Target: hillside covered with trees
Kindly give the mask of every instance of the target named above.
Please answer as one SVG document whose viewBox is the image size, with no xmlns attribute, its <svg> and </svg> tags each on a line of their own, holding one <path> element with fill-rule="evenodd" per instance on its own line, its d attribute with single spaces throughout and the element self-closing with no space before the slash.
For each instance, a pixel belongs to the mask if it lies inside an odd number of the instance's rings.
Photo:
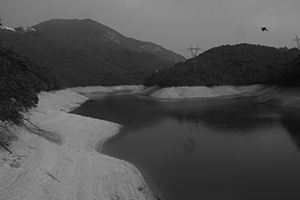
<svg viewBox="0 0 300 200">
<path fill-rule="evenodd" d="M 232 85 L 270 84 L 275 84 L 284 83 L 283 78 L 284 73 L 286 78 L 289 71 L 288 69 L 292 62 L 300 53 L 299 49 L 289 49 L 283 48 L 279 49 L 272 47 L 258 45 L 244 44 L 238 44 L 236 45 L 225 45 L 208 50 L 194 58 L 186 61 L 177 63 L 173 68 L 162 70 L 152 75 L 145 79 L 144 84 L 148 86 L 158 85 L 162 87 L 181 86 L 209 86 Z"/>
<path fill-rule="evenodd" d="M 5 42 L 14 47 L 15 51 L 27 57 L 40 66 L 46 67 L 52 72 L 57 75 L 61 82 L 68 87 L 82 86 L 101 85 L 105 86 L 110 85 L 125 85 L 142 84 L 144 79 L 154 73 L 158 70 L 162 70 L 173 66 L 179 61 L 185 61 L 183 57 L 158 45 L 148 42 L 139 41 L 132 38 L 127 38 L 116 31 L 95 21 L 89 19 L 81 20 L 74 19 L 74 20 L 53 19 L 38 24 L 30 28 L 16 28 L 15 31 L 7 30 L 0 30 L 0 36 Z"/>
<path fill-rule="evenodd" d="M 298 55 L 293 61 L 291 64 L 291 66 L 283 70 L 279 77 L 277 81 L 277 85 L 289 87 L 300 87 L 300 55 Z"/>
<path fill-rule="evenodd" d="M 61 89 L 62 86 L 57 77 L 48 70 L 46 68 L 40 67 L 28 59 L 23 57 L 16 53 L 11 49 L 6 47 L 0 42 L 0 112 L 0 127 L 4 127 L 11 124 L 18 124 L 22 121 L 23 113 L 27 111 L 38 103 L 37 93 L 43 90 L 46 91 L 52 90 Z"/>
</svg>

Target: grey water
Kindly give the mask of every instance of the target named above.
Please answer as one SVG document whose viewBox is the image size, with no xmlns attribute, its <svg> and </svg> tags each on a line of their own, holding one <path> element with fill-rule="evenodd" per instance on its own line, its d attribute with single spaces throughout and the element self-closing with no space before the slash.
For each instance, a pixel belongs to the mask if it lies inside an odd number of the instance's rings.
<svg viewBox="0 0 300 200">
<path fill-rule="evenodd" d="M 125 160 L 135 165 L 143 175 L 155 195 L 160 194 L 163 200 L 282 200 L 300 200 L 300 110 L 275 107 L 253 103 L 250 98 L 165 101 L 156 101 L 150 98 L 142 96 L 125 94 L 114 94 L 112 95 L 96 95 L 73 112 L 82 115 L 111 121 L 123 125 L 119 133 L 105 142 L 103 148 L 98 151 L 111 156 Z"/>
</svg>

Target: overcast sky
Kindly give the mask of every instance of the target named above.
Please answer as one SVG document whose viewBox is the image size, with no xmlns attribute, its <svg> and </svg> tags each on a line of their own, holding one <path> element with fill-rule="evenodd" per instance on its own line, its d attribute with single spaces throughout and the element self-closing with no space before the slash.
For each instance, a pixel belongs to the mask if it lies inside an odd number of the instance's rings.
<svg viewBox="0 0 300 200">
<path fill-rule="evenodd" d="M 191 43 L 194 48 L 198 45 L 203 50 L 226 44 L 248 43 L 279 47 L 283 46 L 292 47 L 296 47 L 295 35 L 300 36 L 300 0 L 0 0 L 0 16 L 3 25 L 15 27 L 20 26 L 32 26 L 45 20 L 62 18 L 65 19 L 72 19 L 76 18 L 81 19 L 89 18 L 97 21 L 114 29 L 120 33 L 128 37 L 132 37 L 140 40 L 153 42 L 187 57 L 191 56 L 187 49 Z M 266 26 L 270 32 L 261 32 L 261 26 Z"/>
</svg>

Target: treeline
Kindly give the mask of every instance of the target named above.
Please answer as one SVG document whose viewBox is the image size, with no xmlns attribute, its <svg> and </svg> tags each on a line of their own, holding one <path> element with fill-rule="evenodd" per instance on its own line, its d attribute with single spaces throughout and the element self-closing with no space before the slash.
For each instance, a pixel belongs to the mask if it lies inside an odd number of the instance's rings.
<svg viewBox="0 0 300 200">
<path fill-rule="evenodd" d="M 38 103 L 37 93 L 43 90 L 47 91 L 52 90 L 61 89 L 62 85 L 56 77 L 50 73 L 50 71 L 43 67 L 40 67 L 34 63 L 16 53 L 12 49 L 5 47 L 0 41 L 0 127 L 4 127 L 11 124 L 18 124 L 22 121 L 23 117 L 23 113 L 27 111 Z"/>
<path fill-rule="evenodd" d="M 208 50 L 194 58 L 186 61 L 178 63 L 172 68 L 166 69 L 158 72 L 145 79 L 144 84 L 147 86 L 158 85 L 162 87 L 181 86 L 208 86 L 231 85 L 269 84 L 276 84 L 282 82 L 282 75 L 290 66 L 292 62 L 300 52 L 298 49 L 280 49 L 258 45 L 244 44 L 238 44 L 236 45 L 225 45 Z"/>
<path fill-rule="evenodd" d="M 278 76 L 277 85 L 291 87 L 300 87 L 300 55 L 298 55 L 293 61 L 291 64 L 291 66 L 283 70 L 279 77 Z"/>
</svg>

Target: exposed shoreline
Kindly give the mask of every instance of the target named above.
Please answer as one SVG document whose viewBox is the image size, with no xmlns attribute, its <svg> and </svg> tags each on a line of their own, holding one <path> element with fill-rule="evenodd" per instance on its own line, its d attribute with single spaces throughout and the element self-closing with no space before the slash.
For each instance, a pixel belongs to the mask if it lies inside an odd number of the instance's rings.
<svg viewBox="0 0 300 200">
<path fill-rule="evenodd" d="M 71 90 L 76 90 L 72 89 L 50 92 L 43 92 L 39 94 L 39 104 L 26 115 L 29 120 L 44 131 L 38 130 L 33 127 L 29 130 L 24 127 L 16 127 L 9 133 L 12 138 L 10 148 L 13 154 L 0 150 L 0 200 L 22 199 L 26 200 L 55 199 L 80 199 L 84 200 L 105 199 L 155 199 L 138 170 L 128 162 L 107 156 L 97 152 L 95 148 L 110 137 L 119 132 L 120 125 L 105 121 L 67 113 L 89 99 Z M 240 87 L 233 87 L 229 86 L 216 88 L 193 87 L 189 88 L 146 88 L 142 86 L 126 86 L 126 92 L 147 95 L 155 99 L 160 100 L 191 98 L 228 98 L 251 95 L 256 96 L 255 102 L 264 103 L 280 106 L 300 108 L 300 88 L 284 88 L 260 86 Z M 76 89 L 81 93 L 100 92 L 107 93 L 105 88 L 92 87 Z M 123 91 L 122 87 L 116 87 L 113 91 L 110 87 L 110 92 L 117 91 Z"/>
<path fill-rule="evenodd" d="M 254 100 L 254 102 L 259 103 L 267 104 L 277 106 L 289 108 L 300 108 L 300 88 L 296 87 L 291 88 L 290 86 L 289 88 L 283 87 L 277 87 L 273 86 L 265 89 L 260 92 L 259 93 Z"/>
<path fill-rule="evenodd" d="M 27 116 L 33 124 L 35 124 L 41 129 L 46 131 L 29 130 L 23 127 L 18 127 L 10 132 L 19 138 L 11 143 L 10 148 L 13 153 L 12 155 L 6 151 L 0 151 L 0 200 L 16 199 L 25 200 L 58 199 L 80 199 L 84 200 L 105 199 L 154 199 L 153 195 L 146 185 L 140 173 L 134 166 L 127 162 L 98 153 L 95 148 L 104 141 L 119 131 L 119 125 L 105 121 L 67 113 L 88 99 L 68 89 L 65 90 L 52 92 L 43 92 L 39 94 L 40 101 L 36 109 L 32 109 Z"/>
<path fill-rule="evenodd" d="M 204 86 L 184 87 L 175 87 L 161 88 L 157 86 L 150 87 L 146 88 L 146 87 L 134 91 L 131 93 L 135 93 L 149 96 L 154 99 L 159 100 L 174 100 L 187 99 L 191 99 L 226 98 L 232 98 L 244 96 L 255 95 L 259 91 L 260 91 L 267 87 L 263 85 L 252 85 L 248 86 L 222 86 L 208 87 Z"/>
<path fill-rule="evenodd" d="M 147 88 L 146 87 L 142 87 L 132 92 L 135 93 L 149 96 L 154 99 L 159 100 L 171 100 L 194 99 L 217 99 L 242 97 L 249 96 L 253 96 L 254 98 L 253 102 L 271 105 L 290 108 L 300 108 L 300 88 L 296 87 L 283 87 L 263 85 L 251 85 L 247 86 L 225 86 L 207 87 L 203 86 L 189 87 L 178 87 L 160 88 L 156 86 L 151 87 Z"/>
</svg>

